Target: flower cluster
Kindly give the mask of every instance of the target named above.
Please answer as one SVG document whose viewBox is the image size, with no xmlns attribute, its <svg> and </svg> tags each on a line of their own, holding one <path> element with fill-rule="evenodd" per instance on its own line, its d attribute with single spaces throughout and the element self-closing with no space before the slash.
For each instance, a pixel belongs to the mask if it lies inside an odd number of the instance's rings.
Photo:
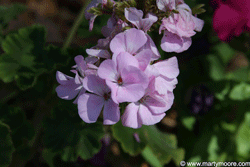
<svg viewBox="0 0 250 167">
<path fill-rule="evenodd" d="M 165 60 L 157 60 L 161 57 L 155 43 L 147 33 L 151 28 L 153 24 L 157 24 L 158 18 L 157 14 L 150 12 L 146 13 L 134 7 L 128 7 L 124 8 L 124 18 L 120 18 L 115 14 L 117 2 L 108 0 L 108 1 L 94 1 L 89 5 L 93 7 L 99 6 L 102 11 L 106 6 L 113 6 L 113 12 L 106 26 L 102 28 L 103 35 L 107 38 L 99 40 L 97 45 L 91 48 L 86 50 L 88 55 L 85 59 L 80 54 L 74 58 L 76 63 L 72 71 L 76 76 L 73 78 L 57 71 L 57 79 L 60 84 L 56 89 L 58 96 L 63 99 L 70 100 L 75 98 L 74 103 L 78 104 L 78 112 L 83 121 L 90 123 L 96 122 L 102 111 L 103 124 L 110 125 L 117 123 L 120 119 L 120 114 L 123 125 L 132 128 L 139 128 L 143 125 L 152 125 L 157 123 L 165 116 L 165 112 L 170 109 L 173 103 L 174 97 L 173 91 L 177 83 L 177 77 L 179 73 L 177 58 L 173 57 Z M 169 52 L 181 52 L 187 49 L 191 45 L 191 41 L 190 37 L 196 34 L 194 30 L 199 31 L 202 29 L 203 21 L 191 15 L 191 9 L 181 0 L 157 0 L 157 5 L 159 10 L 158 14 L 162 12 L 170 12 L 169 17 L 164 17 L 161 21 L 159 32 L 164 31 L 164 35 L 161 46 L 164 51 Z M 93 14 L 88 14 L 87 16 L 91 15 L 90 27 L 93 27 L 94 18 L 97 17 Z"/>
</svg>

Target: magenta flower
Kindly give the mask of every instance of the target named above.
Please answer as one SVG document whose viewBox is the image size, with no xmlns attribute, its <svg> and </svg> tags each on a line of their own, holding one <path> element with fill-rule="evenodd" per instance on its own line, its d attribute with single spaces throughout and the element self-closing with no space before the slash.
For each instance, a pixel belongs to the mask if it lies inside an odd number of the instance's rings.
<svg viewBox="0 0 250 167">
<path fill-rule="evenodd" d="M 111 90 L 111 96 L 114 102 L 118 104 L 118 103 L 127 102 L 135 102 L 139 100 L 145 93 L 145 89 L 147 88 L 148 84 L 148 79 L 146 75 L 139 68 L 139 63 L 137 59 L 130 54 L 126 52 L 122 52 L 117 55 L 116 59 L 110 60 L 106 60 L 99 65 L 98 73 L 99 77 L 106 80 L 106 84 L 108 85 Z"/>
<path fill-rule="evenodd" d="M 178 5 L 176 11 L 177 9 L 179 13 L 173 13 L 167 18 L 162 18 L 162 23 L 159 30 L 160 34 L 163 29 L 164 31 L 164 35 L 161 42 L 161 47 L 164 51 L 169 52 L 174 52 L 179 53 L 184 51 L 188 49 L 191 45 L 192 41 L 191 42 L 191 37 L 197 33 L 194 31 L 199 31 L 203 28 L 204 22 L 204 21 L 198 18 L 193 16 L 191 10 L 188 5 L 184 4 L 180 4 L 181 5 Z"/>
<path fill-rule="evenodd" d="M 110 97 L 110 90 L 108 86 L 106 85 L 104 80 L 95 75 L 89 75 L 83 79 L 83 85 L 86 90 L 90 92 L 91 93 L 85 93 L 79 96 L 77 104 L 78 104 L 78 109 L 79 115 L 83 121 L 87 122 L 88 123 L 92 123 L 96 122 L 102 110 L 103 110 L 103 124 L 107 125 L 111 125 L 114 124 L 119 121 L 120 117 L 120 112 L 118 104 L 114 103 L 112 99 Z"/>
<path fill-rule="evenodd" d="M 223 41 L 230 41 L 234 36 L 238 36 L 244 31 L 250 31 L 250 1 L 248 0 L 229 0 L 225 2 L 221 0 L 216 0 L 217 7 L 214 13 L 213 20 L 213 27 L 219 38 Z"/>
<path fill-rule="evenodd" d="M 174 97 L 172 92 L 168 92 L 168 94 L 164 95 L 160 95 L 155 89 L 155 82 L 156 82 L 155 78 L 152 78 L 146 91 L 145 95 L 138 101 L 134 103 L 130 103 L 126 108 L 124 113 L 121 118 L 123 125 L 128 127 L 135 128 L 139 128 L 143 125 L 152 125 L 157 123 L 161 121 L 161 120 L 165 115 L 165 111 L 169 109 L 172 105 L 173 103 Z"/>
<path fill-rule="evenodd" d="M 126 19 L 134 25 L 139 29 L 145 31 L 143 32 L 147 32 L 154 23 L 158 20 L 157 16 L 154 15 L 149 13 L 148 13 L 143 20 L 142 16 L 143 18 L 143 11 L 139 10 L 135 9 L 137 8 L 131 7 L 129 8 L 125 8 L 125 15 Z"/>
</svg>

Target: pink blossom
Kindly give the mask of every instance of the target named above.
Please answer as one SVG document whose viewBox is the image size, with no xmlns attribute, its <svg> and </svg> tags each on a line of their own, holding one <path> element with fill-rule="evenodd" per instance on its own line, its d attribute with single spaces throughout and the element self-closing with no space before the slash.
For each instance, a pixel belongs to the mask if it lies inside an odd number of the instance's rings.
<svg viewBox="0 0 250 167">
<path fill-rule="evenodd" d="M 137 58 L 140 64 L 140 67 L 143 71 L 147 66 L 151 59 L 155 60 L 158 59 L 160 56 L 158 51 L 152 39 L 141 30 L 138 30 L 134 28 L 133 28 L 121 33 L 120 33 L 114 37 L 110 43 L 110 50 L 114 53 L 112 59 L 116 59 L 116 57 L 119 53 L 123 52 L 127 52 L 135 56 L 136 60 Z M 144 60 L 139 57 L 144 57 Z"/>
<path fill-rule="evenodd" d="M 162 11 L 167 12 L 165 11 L 176 9 L 176 7 L 175 0 L 156 0 L 156 2 L 158 9 L 160 9 Z"/>
<path fill-rule="evenodd" d="M 150 13 L 147 14 L 143 20 L 142 16 L 143 18 L 143 11 L 139 10 L 135 9 L 137 8 L 131 7 L 129 8 L 125 8 L 125 15 L 126 19 L 134 25 L 139 29 L 145 31 L 143 32 L 147 32 L 151 27 L 158 19 L 157 16 L 154 15 Z"/>
<path fill-rule="evenodd" d="M 188 5 L 187 6 L 184 2 L 183 4 L 178 5 L 176 11 L 177 9 L 179 13 L 173 13 L 167 18 L 162 18 L 162 23 L 159 30 L 160 34 L 163 29 L 164 31 L 164 35 L 161 42 L 161 47 L 164 51 L 169 52 L 174 52 L 179 53 L 184 51 L 188 49 L 191 45 L 192 41 L 191 42 L 191 37 L 197 33 L 194 31 L 201 31 L 204 24 L 204 21 L 193 16 L 191 10 Z"/>
<path fill-rule="evenodd" d="M 91 93 L 86 93 L 79 96 L 77 104 L 78 104 L 78 111 L 80 116 L 82 120 L 88 123 L 92 123 L 96 122 L 102 110 L 103 110 L 103 122 L 105 125 L 109 125 L 114 124 L 119 121 L 120 117 L 120 113 L 118 104 L 114 103 L 112 99 L 110 97 L 110 90 L 107 85 L 106 85 L 104 80 L 95 75 L 89 75 L 83 79 L 83 85 L 86 90 L 90 92 Z"/>
<path fill-rule="evenodd" d="M 129 104 L 126 108 L 124 113 L 121 118 L 123 125 L 128 127 L 135 128 L 139 128 L 143 125 L 152 125 L 158 123 L 165 115 L 165 111 L 169 109 L 172 106 L 174 98 L 172 92 L 168 92 L 168 94 L 164 95 L 159 95 L 157 91 L 155 89 L 155 82 L 156 82 L 155 78 L 152 78 L 147 89 L 145 94 L 139 101 L 132 103 Z"/>
<path fill-rule="evenodd" d="M 213 20 L 213 27 L 215 31 L 218 35 L 221 40 L 224 41 L 230 41 L 233 37 L 234 36 L 238 36 L 244 31 L 250 31 L 250 1 L 248 0 L 229 0 L 225 2 L 221 0 L 213 1 L 214 3 L 218 5 L 214 13 Z"/>
<path fill-rule="evenodd" d="M 108 85 L 111 90 L 111 96 L 114 102 L 118 104 L 118 103 L 127 102 L 134 102 L 139 100 L 145 93 L 145 89 L 147 88 L 148 84 L 148 79 L 146 75 L 139 68 L 139 63 L 137 59 L 133 56 L 130 54 L 126 52 L 122 52 L 118 54 L 116 59 L 110 60 L 106 60 L 99 65 L 98 73 L 99 77 L 106 80 L 106 84 Z"/>
</svg>

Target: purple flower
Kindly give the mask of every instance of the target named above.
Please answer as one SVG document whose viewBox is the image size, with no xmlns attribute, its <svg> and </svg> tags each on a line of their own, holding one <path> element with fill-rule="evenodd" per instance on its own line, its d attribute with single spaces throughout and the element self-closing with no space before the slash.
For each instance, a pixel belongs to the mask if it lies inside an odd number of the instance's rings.
<svg viewBox="0 0 250 167">
<path fill-rule="evenodd" d="M 159 30 L 160 34 L 163 29 L 164 31 L 164 35 L 161 42 L 161 47 L 164 51 L 169 52 L 174 52 L 179 53 L 184 51 L 188 49 L 191 45 L 192 41 L 191 42 L 191 37 L 197 33 L 194 31 L 201 31 L 203 27 L 204 23 L 204 21 L 193 16 L 191 10 L 188 5 L 183 3 L 177 6 L 177 9 L 179 13 L 173 13 L 167 18 L 162 18 L 162 23 Z"/>
<path fill-rule="evenodd" d="M 143 73 L 143 71 L 139 69 L 139 63 L 137 59 L 133 56 L 130 54 L 126 52 L 122 52 L 117 55 L 116 59 L 110 60 L 106 60 L 99 65 L 98 73 L 99 77 L 106 80 L 106 83 L 111 90 L 111 96 L 114 102 L 118 104 L 118 103 L 127 102 L 135 102 L 139 100 L 145 93 L 145 89 L 147 88 L 148 84 L 148 80 L 147 76 Z"/>
<path fill-rule="evenodd" d="M 149 13 L 148 13 L 143 20 L 142 16 L 143 18 L 143 11 L 139 10 L 135 9 L 137 8 L 131 7 L 129 8 L 125 8 L 125 15 L 126 19 L 134 25 L 139 29 L 145 31 L 143 32 L 147 32 L 154 23 L 158 20 L 157 16 L 154 15 Z"/>
<path fill-rule="evenodd" d="M 89 75 L 83 79 L 83 85 L 86 90 L 90 92 L 91 93 L 86 93 L 79 96 L 77 104 L 78 104 L 78 111 L 80 116 L 82 120 L 88 123 L 92 123 L 96 122 L 102 110 L 103 110 L 103 118 L 104 122 L 102 122 L 106 125 L 109 125 L 114 124 L 119 121 L 120 117 L 120 113 L 118 104 L 114 103 L 114 102 L 110 97 L 110 90 L 108 86 L 106 85 L 104 80 L 95 75 Z"/>
</svg>

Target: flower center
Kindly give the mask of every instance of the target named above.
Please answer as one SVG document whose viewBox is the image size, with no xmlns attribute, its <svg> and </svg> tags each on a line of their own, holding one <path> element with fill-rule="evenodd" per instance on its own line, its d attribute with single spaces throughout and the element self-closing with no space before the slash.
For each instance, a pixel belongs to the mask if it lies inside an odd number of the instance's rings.
<svg viewBox="0 0 250 167">
<path fill-rule="evenodd" d="M 123 81 L 121 77 L 119 77 L 119 79 L 117 81 L 118 85 L 122 85 L 123 83 Z"/>
<path fill-rule="evenodd" d="M 109 99 L 110 99 L 111 95 L 111 92 L 107 93 L 105 93 L 104 96 L 103 96 L 106 101 Z"/>
</svg>

